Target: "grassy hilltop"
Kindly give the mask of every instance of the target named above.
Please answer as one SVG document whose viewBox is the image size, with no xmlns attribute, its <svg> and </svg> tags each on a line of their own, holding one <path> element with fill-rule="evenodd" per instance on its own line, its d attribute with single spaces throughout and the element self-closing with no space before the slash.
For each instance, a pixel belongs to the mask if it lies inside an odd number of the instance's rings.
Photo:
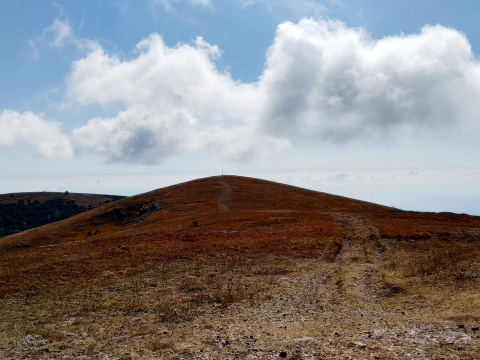
<svg viewBox="0 0 480 360">
<path fill-rule="evenodd" d="M 109 203 L 52 224 L 3 238 L 0 242 L 0 297 L 4 306 L 0 307 L 0 358 L 149 359 L 326 359 L 451 358 L 474 359 L 480 351 L 480 340 L 475 330 L 480 322 L 480 217 L 462 215 L 407 212 L 374 204 L 251 178 L 224 176 L 196 180 Z"/>
</svg>

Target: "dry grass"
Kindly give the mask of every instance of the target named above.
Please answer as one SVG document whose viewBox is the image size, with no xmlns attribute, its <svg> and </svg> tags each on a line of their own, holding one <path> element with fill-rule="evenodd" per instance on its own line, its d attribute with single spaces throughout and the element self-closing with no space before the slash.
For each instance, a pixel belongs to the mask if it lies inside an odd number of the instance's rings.
<svg viewBox="0 0 480 360">
<path fill-rule="evenodd" d="M 470 329 L 479 324 L 480 302 L 478 298 L 480 273 L 480 218 L 460 216 L 406 213 L 374 205 L 249 179 L 225 177 L 222 182 L 213 178 L 165 189 L 114 203 L 56 224 L 5 239 L 0 245 L 0 300 L 5 306 L 0 307 L 0 358 L 148 359 L 213 358 L 278 358 L 282 350 L 289 359 L 329 358 L 454 358 L 473 359 L 480 348 L 480 341 Z M 144 203 L 149 209 L 154 202 L 162 209 L 138 220 Z M 226 183 L 231 187 L 231 194 L 220 204 L 218 199 Z M 466 326 L 464 334 L 457 329 L 458 322 Z M 28 248 L 13 246 L 20 243 L 29 244 Z M 194 219 L 199 226 L 191 227 Z"/>
<path fill-rule="evenodd" d="M 18 345 L 28 334 L 48 342 L 39 349 L 32 350 L 32 356 L 48 349 L 58 349 L 68 346 L 69 340 L 84 344 L 94 339 L 95 345 L 85 355 L 93 354 L 101 349 L 109 349 L 119 356 L 123 354 L 123 350 L 117 353 L 115 344 L 110 342 L 128 334 L 128 344 L 136 339 L 151 346 L 152 352 L 171 347 L 171 340 L 158 338 L 158 331 L 168 334 L 175 328 L 186 325 L 195 319 L 210 313 L 216 314 L 226 311 L 231 304 L 242 303 L 252 306 L 262 300 L 264 292 L 269 286 L 247 272 L 247 266 L 236 259 L 218 259 L 214 264 L 199 260 L 171 260 L 156 268 L 126 277 L 108 277 L 96 286 L 87 288 L 70 288 L 59 291 L 50 292 L 46 290 L 23 295 L 13 294 L 5 298 L 10 305 L 8 313 L 1 313 L 2 335 L 1 343 L 18 350 Z M 260 258 L 250 262 L 262 277 L 286 272 L 277 265 L 272 269 L 264 266 Z M 273 265 L 279 260 L 272 260 Z"/>
<path fill-rule="evenodd" d="M 436 241 L 406 242 L 394 243 L 389 245 L 389 252 L 391 255 L 385 265 L 385 269 L 396 276 L 403 277 L 428 276 L 438 274 L 442 274 L 446 276 L 454 274 L 460 279 L 462 269 L 473 261 L 480 259 L 480 239 L 477 241 L 467 242 L 463 241 L 445 242 Z"/>
</svg>

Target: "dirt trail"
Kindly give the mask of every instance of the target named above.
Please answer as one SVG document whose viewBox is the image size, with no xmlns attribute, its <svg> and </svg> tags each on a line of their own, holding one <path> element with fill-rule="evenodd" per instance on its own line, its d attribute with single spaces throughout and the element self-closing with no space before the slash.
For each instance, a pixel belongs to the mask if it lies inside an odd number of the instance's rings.
<svg viewBox="0 0 480 360">
<path fill-rule="evenodd" d="M 370 263 L 379 261 L 384 263 L 385 259 L 385 246 L 382 244 L 379 231 L 374 227 L 364 218 L 351 214 L 339 213 L 334 215 L 337 222 L 343 229 L 343 237 L 342 248 L 337 257 L 338 263 L 343 264 L 350 262 L 365 262 Z"/>
<path fill-rule="evenodd" d="M 229 211 L 226 201 L 231 192 L 231 188 L 228 185 L 228 184 L 223 181 L 223 176 L 221 176 L 219 181 L 223 186 L 223 188 L 220 193 L 218 199 L 219 204 L 220 208 L 224 211 Z"/>
<path fill-rule="evenodd" d="M 374 305 L 382 290 L 383 283 L 380 278 L 379 271 L 386 259 L 386 252 L 378 231 L 365 218 L 350 214 L 335 214 L 336 221 L 343 228 L 343 237 L 340 251 L 337 255 L 331 278 L 335 285 L 331 294 L 333 300 L 344 305 L 349 302 L 353 308 L 358 308 L 358 312 L 352 312 L 354 319 L 355 314 L 375 322 L 377 317 L 384 311 L 379 307 Z M 369 308 L 368 312 L 361 310 Z"/>
</svg>

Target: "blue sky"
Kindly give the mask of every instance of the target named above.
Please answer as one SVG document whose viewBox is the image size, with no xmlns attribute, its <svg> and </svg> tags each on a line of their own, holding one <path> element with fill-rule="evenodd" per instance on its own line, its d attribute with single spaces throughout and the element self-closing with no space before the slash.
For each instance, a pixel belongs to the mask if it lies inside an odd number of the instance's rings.
<svg viewBox="0 0 480 360">
<path fill-rule="evenodd" d="M 0 163 L 0 193 L 38 190 L 106 193 L 132 195 L 182 181 L 222 173 L 259 177 L 411 210 L 463 212 L 480 215 L 480 164 L 478 160 L 480 127 L 480 66 L 477 59 L 480 49 L 479 1 L 428 1 L 264 0 L 27 1 L 6 0 L 0 3 Z"/>
</svg>

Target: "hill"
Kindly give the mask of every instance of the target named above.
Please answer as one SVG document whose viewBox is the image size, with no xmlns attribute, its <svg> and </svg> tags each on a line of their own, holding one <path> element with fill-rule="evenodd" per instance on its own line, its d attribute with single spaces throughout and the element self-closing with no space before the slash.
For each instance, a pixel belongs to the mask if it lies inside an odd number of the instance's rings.
<svg viewBox="0 0 480 360">
<path fill-rule="evenodd" d="M 124 198 L 121 196 L 97 195 L 93 194 L 79 194 L 38 192 L 36 193 L 16 193 L 0 195 L 0 237 L 9 235 L 61 220 L 108 202 Z"/>
<path fill-rule="evenodd" d="M 0 239 L 0 293 L 2 304 L 9 304 L 0 311 L 0 354 L 4 359 L 17 357 L 142 359 L 277 358 L 303 359 L 314 358 L 474 358 L 480 349 L 480 340 L 475 330 L 480 322 L 478 292 L 480 288 L 480 218 L 464 215 L 407 212 L 378 205 L 251 178 L 224 176 L 196 180 L 109 203 L 59 222 Z"/>
</svg>

